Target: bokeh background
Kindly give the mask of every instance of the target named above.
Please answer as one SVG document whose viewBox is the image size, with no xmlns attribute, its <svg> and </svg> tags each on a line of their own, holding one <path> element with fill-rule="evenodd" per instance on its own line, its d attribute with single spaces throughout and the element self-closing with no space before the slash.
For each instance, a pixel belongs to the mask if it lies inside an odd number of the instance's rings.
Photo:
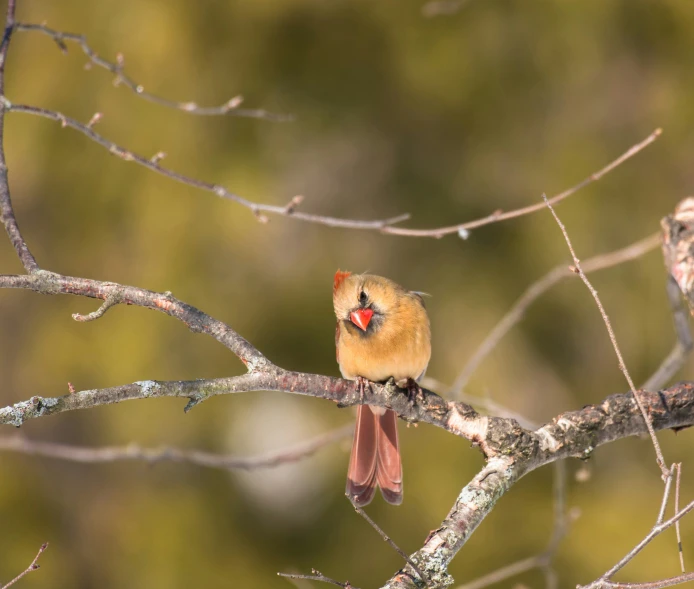
<svg viewBox="0 0 694 589">
<path fill-rule="evenodd" d="M 99 69 L 84 70 L 85 58 L 75 45 L 64 56 L 47 36 L 17 32 L 9 52 L 7 98 L 53 109 L 86 122 L 100 110 L 99 133 L 143 155 L 168 152 L 164 163 L 177 171 L 227 187 L 252 201 L 284 205 L 296 194 L 305 195 L 304 211 L 365 219 L 412 213 L 412 227 L 436 227 L 538 202 L 543 191 L 553 195 L 589 175 L 660 126 L 664 136 L 634 159 L 566 201 L 558 209 L 582 258 L 622 247 L 659 230 L 659 220 L 692 190 L 694 179 L 694 4 L 690 0 L 573 2 L 561 0 L 468 0 L 454 14 L 426 17 L 422 0 L 245 0 L 236 2 L 19 0 L 18 20 L 85 34 L 97 52 L 110 59 L 123 52 L 127 73 L 156 95 L 214 106 L 243 93 L 247 106 L 295 115 L 290 124 L 228 117 L 197 117 L 144 102 Z M 275 217 L 261 225 L 246 209 L 119 160 L 86 138 L 55 123 L 22 114 L 10 114 L 6 136 L 12 192 L 19 222 L 42 268 L 166 291 L 229 323 L 282 367 L 335 375 L 331 281 L 336 268 L 382 273 L 416 290 L 428 291 L 434 351 L 428 375 L 449 384 L 491 328 L 529 284 L 569 256 L 549 212 L 476 229 L 469 238 L 415 239 L 323 227 Z M 275 572 L 318 570 L 361 587 L 377 587 L 403 564 L 343 497 L 349 442 L 333 445 L 299 464 L 262 472 L 230 473 L 184 465 L 125 463 L 91 466 L 5 453 L 0 456 L 0 579 L 7 580 L 26 566 L 42 541 L 50 541 L 39 571 L 20 581 L 23 588 L 289 587 Z M 70 314 L 95 310 L 95 300 L 0 291 L 0 403 L 64 394 L 70 381 L 80 390 L 143 380 L 221 377 L 241 373 L 242 365 L 227 349 L 162 314 L 118 306 L 97 322 L 76 324 Z M 141 401 L 31 421 L 20 430 L 28 438 L 94 446 L 134 443 L 249 455 L 277 449 L 351 422 L 353 414 L 318 400 L 268 392 L 214 398 L 184 416 L 182 399 Z M 466 392 L 486 395 L 538 422 L 626 389 L 596 307 L 580 281 L 569 279 L 544 296 L 474 375 Z M 649 440 L 631 439 L 600 449 L 587 463 L 569 462 L 568 502 L 582 512 L 556 556 L 561 587 L 571 587 L 601 575 L 647 532 L 656 517 L 661 487 Z M 460 489 L 482 465 L 480 453 L 434 427 L 401 428 L 406 482 L 405 504 L 395 509 L 377 498 L 368 511 L 405 550 L 411 553 L 442 520 Z M 656 250 L 642 259 L 593 275 L 636 381 L 649 376 L 674 343 L 661 256 Z M 501 502 L 454 561 L 450 571 L 460 583 L 544 548 L 552 528 L 551 467 L 526 476 Z M 674 531 L 659 539 L 619 577 L 640 582 L 675 575 L 678 570 Z M 683 499 L 692 499 L 694 431 L 660 434 L 668 461 L 684 461 Z M 0 272 L 17 273 L 22 270 L 7 240 L 0 238 Z M 683 523 L 685 558 L 694 563 L 694 521 Z M 537 570 L 500 585 L 540 587 L 544 579 Z M 588 482 L 575 481 L 580 468 Z"/>
</svg>

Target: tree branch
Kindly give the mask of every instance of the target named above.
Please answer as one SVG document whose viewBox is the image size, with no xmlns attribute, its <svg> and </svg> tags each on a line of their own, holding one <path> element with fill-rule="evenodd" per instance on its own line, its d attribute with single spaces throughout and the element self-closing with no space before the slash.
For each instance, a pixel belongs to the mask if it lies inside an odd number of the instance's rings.
<svg viewBox="0 0 694 589">
<path fill-rule="evenodd" d="M 46 549 L 48 547 L 48 543 L 44 543 L 40 548 L 37 554 L 29 566 L 21 573 L 13 579 L 6 584 L 2 585 L 0 589 L 7 589 L 23 578 L 23 577 L 32 572 L 40 568 L 41 567 L 37 564 L 39 558 Z"/>
<path fill-rule="evenodd" d="M 648 433 L 640 410 L 631 393 L 609 396 L 602 403 L 559 415 L 548 424 L 533 432 L 521 429 L 513 420 L 490 417 L 486 437 L 480 444 L 490 458 L 487 464 L 460 493 L 453 507 L 440 527 L 431 533 L 420 550 L 411 556 L 427 576 L 431 587 L 448 587 L 453 581 L 447 573 L 447 566 L 504 493 L 526 474 L 544 465 L 570 457 L 587 458 L 599 446 L 626 437 Z M 651 417 L 654 429 L 659 430 L 673 428 L 672 422 L 694 423 L 694 383 L 682 382 L 658 393 L 640 391 L 642 403 Z M 415 578 L 400 571 L 382 587 L 390 589 L 413 589 L 420 586 Z"/>
<path fill-rule="evenodd" d="M 625 378 L 639 406 L 655 451 L 657 464 L 661 471 L 663 480 L 667 479 L 670 474 L 664 459 L 661 448 L 647 412 L 640 399 L 640 394 L 636 388 L 622 356 L 612 325 L 599 297 L 597 291 L 587 277 L 582 268 L 567 231 L 547 197 L 543 193 L 542 197 L 559 227 L 562 233 L 572 257 L 574 264 L 574 269 L 586 286 L 593 298 L 601 315 L 617 358 L 619 367 Z"/>
<path fill-rule="evenodd" d="M 118 53 L 116 63 L 101 58 L 88 44 L 84 35 L 54 30 L 43 24 L 21 23 L 15 23 L 14 30 L 24 32 L 38 32 L 50 37 L 65 55 L 68 51 L 65 41 L 77 44 L 88 58 L 88 63 L 104 69 L 114 74 L 114 86 L 124 85 L 139 97 L 158 105 L 183 111 L 190 114 L 206 116 L 227 115 L 260 119 L 279 122 L 292 121 L 294 117 L 290 115 L 272 113 L 262 109 L 242 109 L 238 108 L 244 100 L 241 96 L 235 96 L 218 107 L 202 107 L 194 102 L 177 102 L 162 98 L 145 91 L 144 87 L 131 79 L 124 72 L 124 56 Z"/>
<path fill-rule="evenodd" d="M 476 370 L 502 339 L 523 317 L 529 306 L 552 287 L 566 278 L 576 276 L 564 263 L 557 266 L 540 279 L 529 286 L 511 308 L 493 328 L 482 343 L 478 347 L 462 369 L 451 388 L 451 393 L 458 398 Z M 660 235 L 654 234 L 618 250 L 592 257 L 582 263 L 583 269 L 586 274 L 607 268 L 636 259 L 653 250 L 660 244 Z"/>
<path fill-rule="evenodd" d="M 452 226 L 433 229 L 411 229 L 394 226 L 410 218 L 405 214 L 386 219 L 371 221 L 353 220 L 305 213 L 297 210 L 297 198 L 292 199 L 287 205 L 281 206 L 255 203 L 231 192 L 222 186 L 189 177 L 159 165 L 160 157 L 147 158 L 124 148 L 96 133 L 90 125 L 81 123 L 59 112 L 29 105 L 14 104 L 0 92 L 0 98 L 6 111 L 30 114 L 50 119 L 59 122 L 64 127 L 69 127 L 83 134 L 125 161 L 132 161 L 174 180 L 193 187 L 214 193 L 218 196 L 232 201 L 250 210 L 263 222 L 268 221 L 267 214 L 294 218 L 298 220 L 334 227 L 364 230 L 374 230 L 384 234 L 414 237 L 430 237 L 439 238 L 452 234 L 467 235 L 469 230 L 490 224 L 526 215 L 543 209 L 544 205 L 536 204 L 506 212 L 497 211 L 483 218 Z M 616 159 L 600 170 L 592 174 L 579 183 L 549 199 L 551 204 L 556 204 L 574 194 L 582 188 L 596 181 L 638 153 L 657 139 L 661 133 L 661 129 L 656 129 L 647 138 L 631 147 Z"/>
<path fill-rule="evenodd" d="M 117 299 L 121 304 L 138 306 L 163 312 L 182 321 L 193 332 L 207 334 L 232 351 L 252 371 L 271 362 L 256 348 L 226 324 L 175 298 L 170 292 L 160 293 L 134 287 L 83 278 L 66 276 L 43 270 L 29 275 L 0 275 L 0 288 L 12 288 L 27 289 L 39 293 L 52 295 L 59 294 L 67 294 L 78 295 L 105 301 Z"/>
<path fill-rule="evenodd" d="M 308 457 L 330 444 L 349 437 L 355 428 L 352 424 L 323 434 L 281 450 L 269 452 L 265 454 L 249 457 L 218 454 L 194 450 L 185 450 L 171 447 L 153 448 L 145 448 L 135 444 L 94 448 L 30 440 L 20 436 L 0 436 L 0 451 L 8 451 L 81 463 L 110 463 L 120 461 L 140 461 L 152 464 L 163 462 L 185 463 L 224 470 L 256 470 L 296 462 Z"/>
<path fill-rule="evenodd" d="M 18 226 L 11 201 L 7 165 L 4 149 L 4 123 L 6 111 L 5 104 L 1 102 L 0 107 L 0 217 L 11 242 L 25 269 L 29 273 L 36 271 L 40 268 L 22 236 Z M 5 70 L 7 54 L 15 24 L 15 0 L 9 0 L 4 33 L 0 47 L 0 97 L 5 95 Z"/>
</svg>

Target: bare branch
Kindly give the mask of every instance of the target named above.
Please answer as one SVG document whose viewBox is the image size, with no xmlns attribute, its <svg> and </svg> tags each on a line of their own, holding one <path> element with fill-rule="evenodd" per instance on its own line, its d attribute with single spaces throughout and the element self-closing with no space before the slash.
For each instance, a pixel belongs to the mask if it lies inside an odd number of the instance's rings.
<svg viewBox="0 0 694 589">
<path fill-rule="evenodd" d="M 395 550 L 416 573 L 421 581 L 426 585 L 427 581 L 425 576 L 419 568 L 399 546 L 378 526 L 375 521 L 370 518 L 366 512 L 352 501 L 350 495 L 346 493 L 346 496 L 350 501 L 356 512 L 366 520 L 381 537 L 386 542 Z"/>
<path fill-rule="evenodd" d="M 421 549 L 411 556 L 427 576 L 432 586 L 447 586 L 452 582 L 446 571 L 449 563 L 487 515 L 492 511 L 499 498 L 527 473 L 546 464 L 570 457 L 586 458 L 599 446 L 625 436 L 627 431 L 637 430 L 642 434 L 647 432 L 642 413 L 632 394 L 610 396 L 599 404 L 559 415 L 548 424 L 533 432 L 521 430 L 513 420 L 490 417 L 485 441 L 481 445 L 490 458 L 486 465 L 460 493 L 453 507 L 439 528 L 430 534 Z M 654 428 L 660 431 L 664 419 L 668 421 L 681 411 L 689 414 L 691 407 L 677 409 L 682 400 L 676 390 L 685 395 L 694 394 L 694 383 L 681 383 L 658 393 L 640 391 L 641 399 L 652 419 Z M 413 589 L 417 586 L 408 576 L 396 575 L 383 586 L 389 589 Z"/>
<path fill-rule="evenodd" d="M 19 229 L 11 201 L 9 183 L 7 163 L 4 148 L 4 125 L 6 106 L 3 102 L 0 106 L 0 217 L 11 242 L 25 269 L 29 273 L 36 271 L 39 267 L 34 257 L 31 253 Z M 7 54 L 15 24 L 15 0 L 9 0 L 8 4 L 5 29 L 0 47 L 0 96 L 4 96 L 5 90 L 5 69 Z"/>
<path fill-rule="evenodd" d="M 250 371 L 271 363 L 261 352 L 226 324 L 175 298 L 171 292 L 160 293 L 110 282 L 104 282 L 82 278 L 64 276 L 44 270 L 40 270 L 30 275 L 0 275 L 0 288 L 21 288 L 44 294 L 73 294 L 107 301 L 109 297 L 118 299 L 122 304 L 138 306 L 163 312 L 185 323 L 191 331 L 209 335 L 229 349 L 243 361 Z"/>
<path fill-rule="evenodd" d="M 103 137 L 89 126 L 55 111 L 27 105 L 13 104 L 6 98 L 1 98 L 5 111 L 32 114 L 57 121 L 64 127 L 69 127 L 81 133 L 108 150 L 112 154 L 125 161 L 134 162 L 161 175 L 189 186 L 211 192 L 221 198 L 230 200 L 248 209 L 261 221 L 267 221 L 265 214 L 269 214 L 293 218 L 307 222 L 342 228 L 372 230 L 382 230 L 410 218 L 405 214 L 381 220 L 367 221 L 353 220 L 305 213 L 296 210 L 298 203 L 293 199 L 289 205 L 281 206 L 255 203 L 231 192 L 222 186 L 189 177 L 164 167 L 159 163 L 161 158 L 148 158 L 137 154 Z"/>
<path fill-rule="evenodd" d="M 451 226 L 432 229 L 413 229 L 394 227 L 387 227 L 380 229 L 382 233 L 405 236 L 441 238 L 446 235 L 464 232 L 489 224 L 523 216 L 543 209 L 544 205 L 540 203 L 506 212 L 496 211 L 489 215 L 480 219 Z M 574 194 L 586 186 L 598 180 L 655 141 L 662 133 L 662 129 L 657 129 L 644 140 L 634 145 L 619 157 L 597 172 L 592 174 L 574 186 L 554 196 L 549 199 L 550 204 L 556 204 Z"/>
<path fill-rule="evenodd" d="M 272 113 L 261 109 L 238 109 L 243 100 L 242 96 L 235 96 L 218 107 L 202 107 L 194 102 L 178 102 L 165 99 L 145 91 L 143 86 L 135 82 L 124 73 L 124 59 L 122 54 L 118 54 L 116 63 L 101 58 L 88 44 L 84 35 L 54 30 L 42 24 L 16 23 L 14 27 L 16 31 L 40 32 L 52 38 L 63 53 L 67 53 L 67 42 L 77 43 L 90 62 L 87 62 L 115 74 L 114 86 L 124 85 L 138 96 L 152 103 L 196 115 L 210 116 L 225 115 L 254 118 L 280 122 L 291 121 L 295 118 L 290 115 Z"/>
<path fill-rule="evenodd" d="M 680 527 L 680 521 L 678 520 L 675 524 L 677 542 L 680 564 L 682 573 L 685 573 L 685 568 Z M 677 474 L 675 490 L 675 513 L 679 513 L 679 505 L 680 487 L 681 477 L 682 463 L 676 464 Z"/>
<path fill-rule="evenodd" d="M 197 331 L 209 334 L 246 360 L 251 372 L 226 379 L 164 382 L 146 381 L 111 388 L 77 392 L 54 398 L 36 397 L 0 410 L 0 423 L 20 425 L 27 419 L 134 399 L 170 396 L 190 398 L 194 404 L 214 395 L 257 390 L 272 390 L 308 395 L 335 401 L 341 406 L 350 406 L 362 403 L 391 408 L 406 421 L 430 423 L 471 441 L 478 446 L 489 460 L 487 466 L 463 490 L 444 523 L 411 558 L 434 585 L 447 579 L 446 566 L 494 506 L 498 498 L 526 473 L 545 464 L 571 456 L 584 457 L 600 445 L 625 436 L 642 434 L 646 430 L 642 416 L 632 394 L 612 396 L 598 406 L 562 414 L 551 423 L 534 432 L 522 429 L 513 419 L 481 416 L 467 405 L 445 400 L 425 389 L 416 404 L 411 403 L 407 395 L 391 383 L 373 385 L 362 395 L 353 381 L 288 371 L 275 366 L 229 327 L 171 296 L 114 284 L 62 276 L 43 271 L 30 276 L 0 276 L 0 287 L 26 288 L 48 294 L 69 293 L 104 299 L 114 289 L 122 289 L 125 302 L 163 311 L 182 320 Z M 658 429 L 682 427 L 694 424 L 694 390 L 688 382 L 657 393 L 640 392 L 640 396 L 653 420 L 653 427 Z M 410 576 L 400 575 L 391 580 L 388 587 L 412 587 Z"/>
<path fill-rule="evenodd" d="M 214 468 L 231 471 L 236 470 L 257 470 L 295 462 L 311 456 L 321 449 L 333 443 L 346 438 L 352 434 L 354 426 L 350 425 L 320 435 L 287 448 L 257 456 L 243 457 L 167 447 L 159 448 L 145 448 L 135 444 L 97 448 L 83 447 L 50 442 L 32 441 L 20 436 L 8 436 L 0 437 L 0 451 L 10 451 L 35 456 L 39 456 L 81 463 L 110 463 L 120 461 L 140 461 L 152 464 L 163 462 L 188 463 L 198 466 Z"/>
<path fill-rule="evenodd" d="M 289 573 L 277 573 L 278 576 L 290 579 L 298 579 L 322 582 L 335 585 L 343 588 L 344 589 L 359 589 L 352 585 L 347 581 L 343 583 L 331 578 L 327 577 L 317 570 L 313 569 L 312 571 L 313 575 L 308 575 Z"/>
<path fill-rule="evenodd" d="M 690 581 L 694 581 L 694 573 L 687 574 L 654 582 L 638 583 L 624 583 L 604 582 L 595 589 L 663 589 L 685 583 Z"/>
<path fill-rule="evenodd" d="M 579 589 L 601 589 L 609 587 L 640 587 L 644 589 L 648 588 L 667 587 L 684 582 L 690 578 L 694 578 L 694 574 L 685 575 L 652 583 L 636 584 L 622 584 L 612 583 L 610 580 L 614 574 L 620 570 L 627 564 L 656 537 L 664 531 L 670 528 L 683 517 L 694 509 L 694 500 L 684 508 L 676 513 L 673 517 L 664 522 L 658 522 L 652 529 L 648 535 L 638 544 L 618 563 L 608 571 L 599 579 L 588 585 L 583 586 L 579 586 Z M 669 492 L 669 486 L 666 490 Z"/>
<path fill-rule="evenodd" d="M 87 322 L 95 320 L 103 316 L 107 311 L 107 310 L 121 302 L 121 293 L 117 291 L 114 291 L 108 295 L 101 306 L 97 310 L 86 315 L 75 313 L 72 315 L 73 319 L 79 322 Z"/>
<path fill-rule="evenodd" d="M 476 350 L 465 365 L 451 388 L 450 393 L 458 398 L 474 373 L 481 364 L 499 343 L 504 336 L 521 320 L 532 303 L 551 288 L 564 279 L 576 275 L 563 263 L 556 267 L 530 286 L 495 326 Z M 636 259 L 653 250 L 660 244 L 660 235 L 654 234 L 619 250 L 595 256 L 583 262 L 583 269 L 586 274 L 618 265 L 622 263 Z"/>
<path fill-rule="evenodd" d="M 638 404 L 644 419 L 655 450 L 657 463 L 662 473 L 663 480 L 666 480 L 669 475 L 669 471 L 665 463 L 663 455 L 656 435 L 647 412 L 641 401 L 640 396 L 627 369 L 608 316 L 602 304 L 597 292 L 588 279 L 581 267 L 580 262 L 574 250 L 568 234 L 563 224 L 556 213 L 551 203 L 543 193 L 543 199 L 561 230 L 574 262 L 575 271 L 584 283 L 593 297 L 597 305 L 606 327 L 616 355 L 618 360 L 619 366 Z"/>
<path fill-rule="evenodd" d="M 457 589 L 483 589 L 489 586 L 506 580 L 531 570 L 545 566 L 547 562 L 545 555 L 538 555 L 517 561 L 509 565 L 500 568 L 488 574 L 458 586 Z"/>
<path fill-rule="evenodd" d="M 48 546 L 48 543 L 44 543 L 40 548 L 37 554 L 29 566 L 21 573 L 16 577 L 10 581 L 6 584 L 2 585 L 1 589 L 7 589 L 13 585 L 18 581 L 28 574 L 40 568 L 40 567 L 37 563 L 40 556 L 45 551 Z M 12 0 L 9 1 L 12 3 Z"/>
<path fill-rule="evenodd" d="M 169 178 L 190 186 L 211 192 L 222 198 L 230 200 L 247 208 L 261 220 L 267 220 L 266 214 L 289 217 L 312 223 L 341 228 L 378 231 L 383 234 L 416 237 L 441 237 L 532 213 L 542 209 L 543 205 L 533 205 L 504 213 L 497 211 L 484 218 L 453 226 L 429 230 L 409 229 L 394 226 L 408 219 L 409 215 L 401 215 L 381 220 L 365 221 L 339 218 L 305 213 L 296 210 L 297 204 L 293 198 L 289 205 L 281 206 L 255 203 L 229 191 L 224 187 L 187 176 L 159 165 L 160 158 L 147 158 L 126 149 L 105 138 L 86 125 L 61 113 L 29 105 L 13 104 L 6 97 L 2 97 L 3 105 L 8 112 L 17 112 L 36 115 L 60 122 L 63 127 L 73 128 L 107 149 L 113 154 L 126 161 L 132 161 Z M 633 146 L 618 158 L 599 171 L 591 175 L 580 183 L 550 199 L 550 203 L 558 203 L 587 185 L 597 180 L 643 149 L 657 138 L 662 132 L 658 129 L 643 141 Z"/>
</svg>

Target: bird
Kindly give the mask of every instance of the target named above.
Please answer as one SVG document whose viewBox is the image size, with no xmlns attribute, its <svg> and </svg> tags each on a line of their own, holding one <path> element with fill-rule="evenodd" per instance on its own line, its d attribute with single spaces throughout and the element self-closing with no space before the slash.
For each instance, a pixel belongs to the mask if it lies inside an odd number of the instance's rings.
<svg viewBox="0 0 694 589">
<path fill-rule="evenodd" d="M 386 382 L 393 379 L 397 385 L 416 391 L 420 389 L 416 383 L 424 374 L 431 356 L 431 338 L 430 323 L 421 293 L 408 290 L 388 278 L 369 274 L 354 274 L 338 270 L 334 276 L 333 289 L 333 303 L 337 321 L 335 337 L 337 361 L 343 378 L 357 381 L 362 392 L 367 382 Z M 358 407 L 356 425 L 347 476 L 346 493 L 352 502 L 360 507 L 371 503 L 378 485 L 386 502 L 396 505 L 402 504 L 403 492 L 402 465 L 397 432 L 397 414 L 390 409 L 362 404 Z"/>
</svg>

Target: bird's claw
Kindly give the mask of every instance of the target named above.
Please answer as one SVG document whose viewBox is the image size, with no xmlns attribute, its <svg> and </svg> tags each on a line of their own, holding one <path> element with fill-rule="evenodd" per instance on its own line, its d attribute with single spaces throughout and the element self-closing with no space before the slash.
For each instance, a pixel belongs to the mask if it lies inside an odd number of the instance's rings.
<svg viewBox="0 0 694 589">
<path fill-rule="evenodd" d="M 415 406 L 417 398 L 422 392 L 422 389 L 414 379 L 408 378 L 406 386 L 408 395 L 408 399 L 411 404 Z"/>
<path fill-rule="evenodd" d="M 360 403 L 363 404 L 365 400 L 365 394 L 367 386 L 371 391 L 371 384 L 369 380 L 361 376 L 357 376 L 356 380 L 357 384 L 357 388 L 360 396 Z"/>
</svg>

